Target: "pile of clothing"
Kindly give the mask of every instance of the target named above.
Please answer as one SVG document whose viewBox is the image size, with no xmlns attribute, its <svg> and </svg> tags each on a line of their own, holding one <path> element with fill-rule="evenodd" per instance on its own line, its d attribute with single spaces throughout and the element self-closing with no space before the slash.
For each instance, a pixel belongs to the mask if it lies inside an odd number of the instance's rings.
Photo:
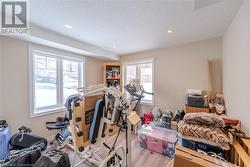
<svg viewBox="0 0 250 167">
<path fill-rule="evenodd" d="M 227 133 L 223 128 L 225 125 L 224 120 L 216 114 L 204 113 L 187 113 L 184 117 L 183 121 L 178 122 L 178 131 L 184 139 L 185 138 L 192 139 L 196 141 L 200 141 L 204 143 L 207 143 L 214 146 L 218 146 L 224 150 L 229 150 L 230 148 L 229 143 L 233 142 L 232 141 L 232 140 Z"/>
</svg>

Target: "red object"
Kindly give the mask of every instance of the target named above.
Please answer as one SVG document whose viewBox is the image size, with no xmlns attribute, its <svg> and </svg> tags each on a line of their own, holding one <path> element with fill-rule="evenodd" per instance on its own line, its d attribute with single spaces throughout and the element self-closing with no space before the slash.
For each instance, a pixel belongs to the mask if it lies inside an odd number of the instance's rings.
<svg viewBox="0 0 250 167">
<path fill-rule="evenodd" d="M 151 112 L 147 112 L 149 113 L 145 113 L 143 118 L 144 120 L 144 124 L 148 124 L 153 121 L 153 116 Z"/>
<path fill-rule="evenodd" d="M 227 124 L 238 124 L 239 122 L 239 120 L 238 119 L 228 118 L 223 118 L 224 122 Z"/>
<path fill-rule="evenodd" d="M 117 78 L 117 72 L 115 70 L 113 73 L 113 78 Z"/>
</svg>

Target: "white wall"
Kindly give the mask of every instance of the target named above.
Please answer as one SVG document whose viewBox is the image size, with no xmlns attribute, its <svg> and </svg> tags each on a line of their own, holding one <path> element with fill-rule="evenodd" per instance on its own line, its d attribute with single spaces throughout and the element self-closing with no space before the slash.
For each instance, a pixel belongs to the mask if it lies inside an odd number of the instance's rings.
<svg viewBox="0 0 250 167">
<path fill-rule="evenodd" d="M 2 41 L 0 37 L 0 121 L 2 119 L 3 115 L 3 106 L 2 101 L 3 97 L 2 92 L 3 88 L 2 90 L 2 77 L 3 73 L 2 66 L 3 68 L 2 53 Z"/>
<path fill-rule="evenodd" d="M 213 92 L 222 91 L 222 73 L 221 68 L 222 46 L 222 41 L 220 37 L 215 39 L 207 40 L 176 46 L 160 49 L 148 51 L 130 55 L 125 55 L 121 57 L 121 61 L 123 64 L 127 62 L 148 58 L 154 58 L 155 68 L 154 72 L 155 78 L 155 105 L 162 108 L 167 108 L 173 111 L 181 108 L 184 103 L 186 91 L 188 88 L 195 89 L 211 90 Z"/>
<path fill-rule="evenodd" d="M 226 104 L 227 108 L 227 112 L 229 116 L 237 118 L 241 120 L 242 129 L 246 131 L 250 136 L 250 88 L 249 90 L 250 82 L 250 44 L 249 40 L 250 36 L 250 12 L 249 1 L 245 0 L 231 24 L 227 30 L 223 37 L 223 89 L 225 96 Z"/>
<path fill-rule="evenodd" d="M 86 62 L 86 74 L 87 82 L 87 86 L 91 85 L 100 84 L 98 83 L 103 83 L 103 66 L 104 62 L 100 60 L 89 57 L 87 57 L 85 58 Z"/>
<path fill-rule="evenodd" d="M 60 116 L 64 116 L 65 113 L 50 114 L 50 115 L 33 118 L 30 118 L 29 113 L 29 78 L 28 67 L 29 69 L 28 61 L 28 57 L 29 47 L 30 43 L 19 40 L 8 38 L 0 37 L 2 41 L 2 46 L 1 50 L 3 54 L 1 56 L 2 60 L 1 69 L 3 69 L 3 75 L 1 78 L 1 82 L 2 84 L 0 88 L 3 90 L 2 98 L 3 110 L 3 117 L 0 118 L 6 119 L 9 123 L 11 127 L 12 133 L 16 132 L 18 128 L 23 125 L 30 127 L 33 131 L 35 133 L 45 136 L 52 134 L 52 133 L 45 129 L 45 121 L 54 121 L 56 117 Z M 96 76 L 102 75 L 102 71 L 98 69 L 100 69 L 102 65 L 101 61 L 93 59 L 89 62 L 86 58 L 87 67 L 86 71 L 89 72 L 88 67 L 91 67 L 92 62 L 94 67 L 95 65 L 95 70 L 92 69 L 92 75 L 86 75 L 87 86 L 89 84 L 101 82 L 101 80 L 97 80 Z"/>
</svg>

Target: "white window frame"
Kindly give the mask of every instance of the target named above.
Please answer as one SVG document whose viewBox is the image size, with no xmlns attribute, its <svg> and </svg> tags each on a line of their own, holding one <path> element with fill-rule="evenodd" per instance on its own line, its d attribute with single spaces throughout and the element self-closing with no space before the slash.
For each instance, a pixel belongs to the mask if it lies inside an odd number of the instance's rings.
<svg viewBox="0 0 250 167">
<path fill-rule="evenodd" d="M 64 112 L 67 110 L 66 109 L 63 104 L 63 84 L 62 86 L 63 72 L 62 61 L 65 60 L 77 62 L 81 63 L 82 65 L 78 67 L 79 72 L 79 76 L 78 85 L 85 87 L 86 83 L 86 79 L 85 60 L 83 56 L 79 56 L 74 54 L 62 51 L 55 49 L 39 46 L 35 46 L 31 45 L 33 46 L 29 46 L 29 88 L 30 94 L 29 92 L 30 100 L 30 118 L 37 117 L 52 114 L 60 112 Z M 46 57 L 55 58 L 57 59 L 57 105 L 52 106 L 42 107 L 37 110 L 38 111 L 36 114 L 35 101 L 35 89 L 34 68 L 34 58 L 33 60 L 34 55 L 33 54 L 34 52 L 38 53 L 38 55 L 40 51 L 42 57 L 43 56 L 46 55 Z"/>
<path fill-rule="evenodd" d="M 133 61 L 127 61 L 122 63 L 123 65 L 123 74 L 124 74 L 122 79 L 123 87 L 126 83 L 126 68 L 127 66 L 136 65 L 136 78 L 140 77 L 140 72 L 138 66 L 138 65 L 148 63 L 152 63 L 152 90 L 154 94 L 152 96 L 152 100 L 151 102 L 145 101 L 142 99 L 141 104 L 148 105 L 154 105 L 155 103 L 155 82 L 154 84 L 155 80 L 155 71 L 154 62 L 154 58 L 150 58 L 146 59 L 142 59 Z M 124 89 L 123 88 L 123 93 L 124 93 Z"/>
</svg>

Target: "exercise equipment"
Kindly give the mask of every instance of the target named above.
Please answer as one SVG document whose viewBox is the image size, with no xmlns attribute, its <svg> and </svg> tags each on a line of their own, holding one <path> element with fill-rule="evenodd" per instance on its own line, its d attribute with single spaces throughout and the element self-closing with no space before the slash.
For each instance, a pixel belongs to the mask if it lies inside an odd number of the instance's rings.
<svg viewBox="0 0 250 167">
<path fill-rule="evenodd" d="M 65 121 L 64 117 L 62 120 L 62 117 L 58 117 L 56 121 L 54 122 L 46 122 L 46 127 L 48 130 L 63 129 L 68 127 L 69 126 L 69 122 L 67 121 Z"/>
<path fill-rule="evenodd" d="M 138 108 L 141 101 L 145 96 L 144 94 L 153 95 L 155 94 L 153 93 L 152 93 L 145 91 L 139 79 L 132 79 L 129 83 L 124 86 L 125 90 L 129 93 L 130 97 L 129 98 L 131 109 L 129 110 L 134 111 L 138 111 Z"/>
<path fill-rule="evenodd" d="M 65 106 L 67 111 L 66 112 L 64 117 L 58 117 L 57 116 L 56 121 L 48 122 L 46 122 L 46 128 L 49 130 L 58 130 L 54 140 L 50 141 L 50 144 L 56 147 L 56 145 L 58 146 L 57 149 L 64 148 L 62 147 L 67 146 L 74 150 L 73 146 L 72 145 L 67 143 L 68 142 L 71 140 L 72 130 L 70 126 L 70 120 L 72 120 L 72 111 L 73 109 L 71 105 L 72 104 L 77 101 L 81 99 L 81 97 L 79 94 L 75 94 L 73 95 L 72 95 L 67 98 L 64 106 Z"/>
<path fill-rule="evenodd" d="M 2 160 L 0 160 L 0 166 L 6 167 L 9 166 L 30 166 L 36 162 L 37 160 L 41 155 L 41 150 L 42 150 L 46 147 L 44 143 L 45 142 L 39 142 L 41 143 L 37 143 L 28 148 L 23 149 L 19 150 L 13 150 L 11 151 L 9 156 L 6 158 Z"/>
<path fill-rule="evenodd" d="M 93 120 L 90 127 L 89 134 L 89 138 L 91 142 L 91 143 L 95 143 L 96 141 L 96 139 L 98 135 L 99 127 L 101 119 L 103 115 L 104 101 L 105 100 L 101 99 L 97 101 L 96 104 L 94 113 Z"/>
<path fill-rule="evenodd" d="M 96 85 L 98 86 L 93 86 L 80 90 L 83 94 L 79 99 L 71 101 L 70 106 L 66 109 L 71 109 L 69 113 L 73 116 L 69 120 L 70 125 L 68 127 L 72 135 L 68 136 L 65 141 L 64 139 L 63 145 L 68 142 L 72 140 L 72 145 L 71 145 L 74 150 L 75 154 L 74 158 L 72 162 L 72 166 L 76 167 L 87 161 L 92 163 L 99 167 L 108 166 L 121 166 L 126 165 L 127 167 L 131 167 L 131 124 L 133 125 L 137 124 L 141 120 L 135 112 L 130 111 L 130 102 L 125 95 L 120 92 L 120 91 L 113 88 L 108 88 L 103 85 Z M 119 125 L 119 130 L 112 145 L 110 146 L 105 142 L 107 129 L 108 125 Z M 126 146 L 125 150 L 122 145 L 116 146 L 117 139 L 122 129 L 125 129 L 126 137 Z M 80 157 L 80 161 L 76 162 L 76 156 Z M 96 143 L 95 145 L 91 145 L 90 141 Z M 102 151 L 102 155 L 98 154 Z M 62 133 L 58 136 L 63 136 Z M 62 128 L 65 130 L 66 128 Z"/>
<path fill-rule="evenodd" d="M 72 120 L 72 110 L 71 103 L 75 101 L 77 101 L 81 99 L 81 95 L 77 94 L 73 94 L 75 95 L 72 95 L 67 98 L 64 106 L 65 106 L 67 110 L 64 117 L 57 117 L 56 121 L 52 122 L 46 122 L 46 128 L 49 130 L 59 130 L 66 129 L 69 125 L 70 124 L 69 121 Z"/>
<path fill-rule="evenodd" d="M 94 113 L 96 104 L 97 101 L 103 98 L 103 96 L 101 95 L 95 95 L 91 96 L 83 96 L 81 100 L 75 101 L 72 104 L 72 115 L 71 128 L 73 136 L 72 136 L 75 140 L 76 145 L 80 152 L 84 150 L 84 147 L 88 147 L 86 146 L 90 145 L 89 134 L 90 127 L 93 120 Z"/>
<path fill-rule="evenodd" d="M 77 154 L 80 158 L 80 162 L 75 162 L 75 158 L 74 158 L 72 166 L 78 166 L 87 161 L 88 161 L 98 166 L 110 166 L 121 165 L 124 159 L 123 156 L 117 156 L 119 151 L 124 156 L 124 151 L 122 145 L 115 148 L 109 149 L 106 145 L 101 142 L 104 130 L 105 124 L 114 124 L 116 119 L 115 115 L 116 111 L 111 111 L 111 107 L 115 106 L 116 104 L 109 100 L 113 98 L 111 93 L 111 89 L 103 86 L 96 86 L 83 91 L 83 95 L 82 100 L 73 103 L 72 121 L 71 125 L 73 133 L 73 139 L 75 147 L 75 157 Z M 89 141 L 86 142 L 85 138 L 86 134 L 89 135 L 90 140 L 93 142 L 97 139 L 96 145 L 98 146 L 96 149 L 92 147 Z M 102 122 L 104 116 L 109 122 Z M 86 117 L 91 115 L 88 112 L 92 111 L 93 114 L 90 118 Z M 85 129 L 89 129 L 89 133 L 83 132 Z M 101 156 L 99 155 L 100 151 L 101 152 L 105 153 Z M 92 118 L 89 124 L 87 122 Z"/>
<path fill-rule="evenodd" d="M 9 134 L 8 124 L 4 120 L 0 121 L 0 140 L 1 147 L 0 152 L 2 157 L 0 161 L 0 166 L 29 166 L 35 163 L 37 160 L 41 155 L 41 151 L 45 150 L 47 147 L 47 140 L 44 138 L 31 134 L 31 129 L 27 128 L 28 127 L 23 126 L 19 128 L 19 132 L 15 134 L 9 140 L 10 132 Z"/>
<path fill-rule="evenodd" d="M 91 89 L 83 90 L 83 96 L 82 101 L 76 102 L 73 106 L 73 111 L 72 115 L 73 117 L 71 125 L 74 130 L 73 137 L 75 148 L 75 158 L 78 154 L 81 160 L 76 163 L 73 159 L 73 166 L 78 166 L 87 161 L 93 163 L 98 166 L 119 166 L 126 165 L 127 167 L 131 167 L 131 124 L 135 125 L 141 120 L 136 113 L 130 111 L 130 103 L 128 99 L 118 90 L 114 88 L 108 88 L 104 86 L 96 86 Z M 102 116 L 100 122 L 98 134 L 95 144 L 99 146 L 97 149 L 93 149 L 91 145 L 86 146 L 82 145 L 76 139 L 82 141 L 85 139 L 81 136 L 77 135 L 81 130 L 78 123 L 75 115 L 77 111 L 80 111 L 79 107 L 81 108 L 85 108 L 85 106 L 80 104 L 84 104 L 84 101 L 94 96 L 98 96 L 98 95 L 103 97 L 104 107 Z M 118 133 L 112 145 L 110 147 L 106 142 L 103 134 L 106 125 L 118 125 L 119 129 Z M 122 129 L 125 129 L 126 141 L 126 146 L 125 150 L 122 145 L 116 146 L 117 139 Z M 107 154 L 105 154 L 104 158 L 98 155 L 99 150 L 107 150 Z M 94 124 L 100 120 L 93 120 L 93 127 L 91 131 L 96 128 Z M 100 115 L 101 109 L 96 113 Z M 94 119 L 95 119 L 95 112 L 94 114 Z M 119 121 L 122 124 L 118 124 Z"/>
<path fill-rule="evenodd" d="M 19 128 L 19 133 L 14 134 L 10 139 L 9 143 L 10 145 L 12 150 L 18 150 L 27 148 L 31 147 L 31 146 L 36 144 L 43 143 L 44 147 L 43 146 L 42 151 L 46 149 L 47 147 L 47 140 L 45 138 L 38 136 L 34 134 L 31 134 L 32 130 L 31 129 L 24 126 L 23 126 Z"/>
<path fill-rule="evenodd" d="M 6 121 L 4 120 L 0 120 L 0 149 L 1 147 L 0 152 L 0 160 L 6 158 L 9 154 L 9 145 L 8 141 L 9 143 L 10 134 L 10 130 Z"/>
<path fill-rule="evenodd" d="M 67 129 L 63 129 L 58 132 L 55 137 L 55 138 L 59 143 L 63 143 L 67 138 L 68 137 L 72 135 L 71 129 L 69 128 L 65 128 Z"/>
<path fill-rule="evenodd" d="M 69 120 L 71 126 L 64 127 L 66 121 L 46 122 L 46 125 L 49 130 L 55 129 L 59 130 L 55 138 L 62 145 L 56 148 L 59 149 L 66 145 L 75 150 L 75 154 L 72 166 L 78 166 L 86 161 L 92 162 L 98 166 L 110 166 L 117 162 L 121 164 L 122 161 L 121 158 L 117 160 L 117 151 L 120 150 L 124 156 L 123 146 L 115 147 L 115 149 L 111 150 L 106 147 L 105 146 L 107 154 L 104 158 L 97 155 L 97 152 L 103 148 L 99 147 L 94 150 L 90 144 L 90 141 L 95 142 L 98 136 L 98 132 L 101 120 L 101 119 L 105 114 L 105 117 L 114 122 L 115 118 L 112 115 L 113 111 L 108 106 L 114 106 L 114 103 L 113 103 L 107 99 L 104 99 L 104 91 L 108 88 L 104 88 L 101 86 L 97 88 L 96 86 L 84 90 L 84 95 L 80 97 L 76 96 L 70 96 L 65 104 L 67 111 L 67 115 L 72 116 L 67 119 L 61 118 L 61 120 Z M 75 162 L 76 154 L 81 158 L 80 162 Z M 105 107 L 104 106 L 104 101 L 111 102 Z M 110 109 L 104 113 L 104 108 L 108 108 Z M 71 139 L 73 142 L 73 146 L 69 142 Z M 109 92 L 109 98 L 113 98 Z M 66 132 L 71 132 L 72 135 L 70 135 Z M 92 93 L 91 90 L 95 90 Z"/>
</svg>

